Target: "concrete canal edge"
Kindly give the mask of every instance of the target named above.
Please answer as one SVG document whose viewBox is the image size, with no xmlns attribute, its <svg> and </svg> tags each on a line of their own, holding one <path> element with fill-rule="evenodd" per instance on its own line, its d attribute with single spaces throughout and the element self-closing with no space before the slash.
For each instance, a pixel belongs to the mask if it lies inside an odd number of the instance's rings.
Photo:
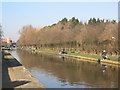
<svg viewBox="0 0 120 90">
<path fill-rule="evenodd" d="M 18 88 L 22 88 L 20 89 L 27 88 L 37 88 L 46 89 L 45 86 L 34 77 L 33 77 L 29 71 L 17 60 L 8 52 L 10 51 L 4 50 L 3 53 L 3 58 L 2 62 L 4 63 L 3 66 L 3 76 L 4 74 L 3 79 L 3 88 L 15 88 L 13 89 Z M 8 79 L 9 80 L 8 82 L 6 78 L 8 78 L 9 76 L 10 80 Z M 4 67 L 7 67 L 7 69 L 5 70 L 4 71 Z M 7 76 L 5 73 L 6 72 L 9 74 Z"/>
</svg>

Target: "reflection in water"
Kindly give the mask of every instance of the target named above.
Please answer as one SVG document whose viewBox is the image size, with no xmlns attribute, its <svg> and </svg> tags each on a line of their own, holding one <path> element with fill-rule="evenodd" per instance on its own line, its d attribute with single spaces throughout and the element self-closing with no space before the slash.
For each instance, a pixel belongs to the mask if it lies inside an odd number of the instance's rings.
<svg viewBox="0 0 120 90">
<path fill-rule="evenodd" d="M 78 88 L 95 87 L 99 88 L 100 87 L 102 88 L 107 87 L 111 88 L 116 87 L 118 87 L 118 68 L 113 69 L 110 67 L 105 66 L 107 65 L 103 65 L 96 63 L 92 63 L 76 60 L 69 58 L 64 57 L 55 55 L 39 54 L 33 54 L 29 52 L 29 53 L 25 51 L 17 50 L 17 53 L 19 57 L 20 62 L 28 69 L 30 70 L 30 71 L 33 75 L 34 76 L 48 88 L 63 87 L 63 88 L 67 87 Z"/>
<path fill-rule="evenodd" d="M 60 56 L 58 57 L 62 60 L 60 61 L 64 61 L 65 57 L 66 56 Z"/>
<path fill-rule="evenodd" d="M 104 73 L 106 71 L 107 67 L 107 65 L 103 64 L 101 66 Z"/>
</svg>

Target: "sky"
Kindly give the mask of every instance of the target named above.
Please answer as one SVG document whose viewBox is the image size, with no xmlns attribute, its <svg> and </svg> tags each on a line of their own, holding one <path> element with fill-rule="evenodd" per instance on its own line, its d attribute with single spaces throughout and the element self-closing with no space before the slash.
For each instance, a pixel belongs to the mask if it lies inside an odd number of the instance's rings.
<svg viewBox="0 0 120 90">
<path fill-rule="evenodd" d="M 47 26 L 58 22 L 59 21 L 63 18 L 65 17 L 69 19 L 73 18 L 71 17 L 75 17 L 77 18 L 81 21 L 82 21 L 86 22 L 89 18 L 93 17 L 98 18 L 111 20 L 113 19 L 118 20 L 118 3 L 116 2 L 2 2 L 2 5 L 1 4 L 0 2 L 0 7 L 2 6 L 2 10 L 1 8 L 0 11 L 3 14 L 0 14 L 0 24 L 2 21 L 3 30 L 4 34 L 4 38 L 10 38 L 14 41 L 17 41 L 19 37 L 18 31 L 24 26 L 27 25 L 31 25 L 34 27 L 42 27 L 47 25 Z"/>
</svg>

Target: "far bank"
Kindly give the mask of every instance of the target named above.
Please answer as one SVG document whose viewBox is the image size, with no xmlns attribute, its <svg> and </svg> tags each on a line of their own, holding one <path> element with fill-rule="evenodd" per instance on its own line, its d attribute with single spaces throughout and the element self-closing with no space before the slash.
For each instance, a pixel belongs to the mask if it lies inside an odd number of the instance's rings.
<svg viewBox="0 0 120 90">
<path fill-rule="evenodd" d="M 79 52 L 67 52 L 67 54 L 59 54 L 59 51 L 54 49 L 55 50 L 51 49 L 38 49 L 40 50 L 33 48 L 35 49 L 25 48 L 20 48 L 18 49 L 29 51 L 33 53 L 41 53 L 52 54 L 62 56 L 74 58 L 78 60 L 83 60 L 84 61 L 98 63 L 98 59 L 102 56 L 100 55 L 95 55 L 87 54 L 83 54 Z M 102 60 L 101 63 L 112 66 L 116 66 L 119 67 L 120 65 L 119 58 L 117 57 L 111 56 L 107 56 L 111 59 L 109 60 Z"/>
</svg>

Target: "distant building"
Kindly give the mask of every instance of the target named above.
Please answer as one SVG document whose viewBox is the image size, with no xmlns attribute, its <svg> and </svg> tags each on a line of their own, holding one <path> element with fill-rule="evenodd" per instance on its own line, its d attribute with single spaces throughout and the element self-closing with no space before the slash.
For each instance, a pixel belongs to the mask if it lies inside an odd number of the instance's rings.
<svg viewBox="0 0 120 90">
<path fill-rule="evenodd" d="M 8 38 L 6 39 L 2 39 L 2 40 L 1 43 L 2 41 L 2 46 L 10 46 L 12 44 L 12 40 Z"/>
</svg>

